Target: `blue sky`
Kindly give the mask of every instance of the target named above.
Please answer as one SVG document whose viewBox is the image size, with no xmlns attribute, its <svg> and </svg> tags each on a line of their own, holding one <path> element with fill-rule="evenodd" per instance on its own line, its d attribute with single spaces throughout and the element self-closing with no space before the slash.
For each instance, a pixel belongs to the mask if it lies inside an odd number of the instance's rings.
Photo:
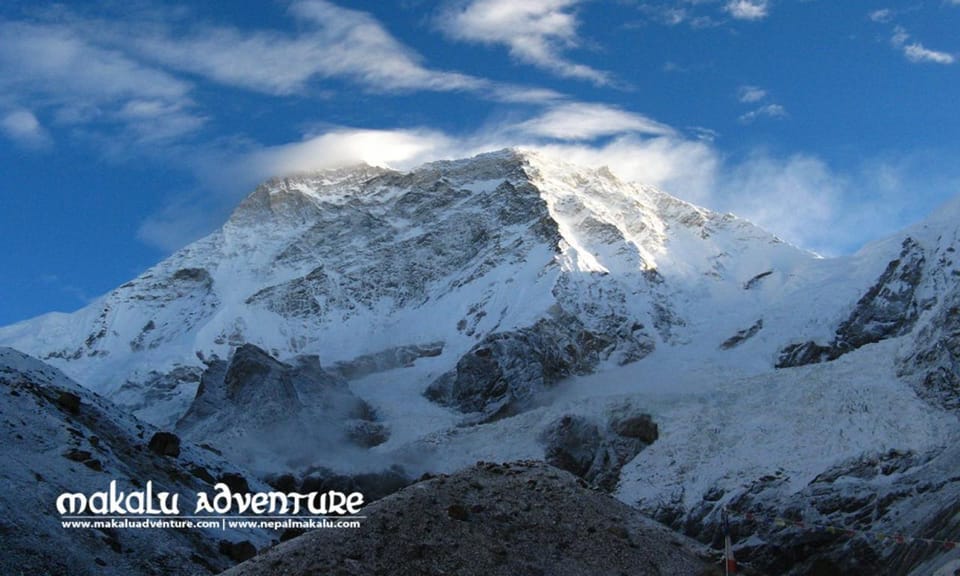
<svg viewBox="0 0 960 576">
<path fill-rule="evenodd" d="M 513 145 L 535 147 L 587 164 L 608 165 L 622 177 L 654 184 L 684 199 L 749 218 L 796 244 L 830 255 L 847 253 L 921 218 L 960 191 L 960 78 L 960 0 L 896 2 L 801 0 L 466 0 L 206 2 L 180 3 L 147 0 L 62 3 L 7 0 L 0 6 L 0 265 L 0 325 L 54 310 L 70 311 L 131 278 L 177 248 L 215 229 L 260 180 L 273 175 L 363 161 L 401 168 Z"/>
</svg>

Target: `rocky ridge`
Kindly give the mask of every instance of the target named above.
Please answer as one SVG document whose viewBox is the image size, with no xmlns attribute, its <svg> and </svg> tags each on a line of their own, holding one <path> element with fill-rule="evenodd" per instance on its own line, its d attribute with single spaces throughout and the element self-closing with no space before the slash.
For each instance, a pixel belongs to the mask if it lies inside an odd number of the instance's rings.
<svg viewBox="0 0 960 576">
<path fill-rule="evenodd" d="M 360 528 L 316 530 L 225 572 L 225 576 L 248 576 L 274 574 L 402 575 L 413 574 L 507 575 L 523 574 L 576 575 L 663 574 L 701 576 L 721 573 L 711 565 L 710 553 L 695 543 L 669 531 L 608 496 L 590 490 L 572 475 L 534 461 L 498 464 L 480 463 L 459 473 L 426 479 L 365 508 Z"/>
</svg>

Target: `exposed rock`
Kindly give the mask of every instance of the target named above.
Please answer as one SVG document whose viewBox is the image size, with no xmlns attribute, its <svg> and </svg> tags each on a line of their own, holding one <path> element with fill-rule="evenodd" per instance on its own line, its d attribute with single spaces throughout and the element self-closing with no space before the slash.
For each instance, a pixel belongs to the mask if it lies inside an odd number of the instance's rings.
<svg viewBox="0 0 960 576">
<path fill-rule="evenodd" d="M 361 527 L 349 530 L 316 530 L 277 546 L 226 572 L 225 576 L 336 574 L 361 575 L 457 574 L 463 576 L 512 576 L 520 574 L 560 576 L 614 576 L 619 574 L 701 576 L 718 573 L 702 548 L 667 530 L 606 495 L 587 490 L 572 475 L 540 463 L 524 462 L 505 464 L 479 464 L 454 475 L 437 477 L 417 484 L 366 507 Z"/>
<path fill-rule="evenodd" d="M 541 320 L 530 328 L 490 335 L 460 358 L 455 369 L 446 373 L 432 383 L 425 392 L 426 398 L 466 413 L 476 413 L 475 422 L 488 421 L 518 413 L 530 407 L 535 396 L 569 375 L 587 372 L 598 362 L 601 352 L 613 344 L 612 338 L 587 331 L 575 318 L 562 317 L 555 320 Z"/>
<path fill-rule="evenodd" d="M 659 436 L 658 427 L 649 414 L 635 414 L 630 416 L 615 417 L 610 424 L 613 431 L 620 436 L 639 439 L 646 444 L 652 444 Z"/>
<path fill-rule="evenodd" d="M 388 432 L 384 426 L 372 421 L 373 413 L 369 406 L 351 392 L 344 380 L 325 371 L 316 356 L 300 356 L 287 363 L 281 362 L 254 345 L 246 344 L 237 349 L 229 361 L 215 359 L 210 361 L 200 380 L 196 397 L 187 412 L 177 424 L 177 429 L 186 439 L 209 442 L 237 461 L 258 469 L 277 471 L 278 466 L 293 469 L 314 463 L 318 453 L 341 450 L 345 444 L 367 449 L 387 440 Z"/>
<path fill-rule="evenodd" d="M 92 454 L 90 451 L 75 449 L 77 448 L 71 448 L 63 453 L 63 456 L 68 459 L 78 462 L 83 462 L 92 458 Z"/>
<path fill-rule="evenodd" d="M 176 271 L 172 276 L 173 280 L 181 282 L 191 282 L 203 284 L 209 287 L 214 282 L 210 274 L 207 270 L 200 268 L 185 268 Z"/>
<path fill-rule="evenodd" d="M 423 345 L 410 345 L 391 348 L 376 353 L 363 355 L 348 361 L 338 362 L 332 365 L 329 371 L 348 380 L 358 379 L 374 373 L 410 366 L 419 358 L 440 356 L 443 350 L 443 342 L 437 342 Z"/>
<path fill-rule="evenodd" d="M 939 310 L 927 320 L 919 330 L 913 347 L 900 362 L 898 373 L 908 379 L 921 396 L 940 406 L 950 410 L 960 410 L 960 279 L 951 277 L 951 285 L 944 295 Z"/>
<path fill-rule="evenodd" d="M 539 439 L 545 447 L 545 460 L 552 465 L 575 474 L 595 486 L 609 492 L 616 487 L 623 465 L 634 458 L 642 449 L 658 438 L 658 428 L 647 413 L 646 414 L 616 415 L 605 426 L 581 416 L 566 415 L 547 426 Z"/>
<path fill-rule="evenodd" d="M 218 477 L 217 481 L 226 485 L 232 493 L 243 494 L 249 493 L 250 489 L 248 481 L 242 474 L 234 472 L 228 472 L 222 474 Z"/>
<path fill-rule="evenodd" d="M 175 434 L 161 431 L 154 434 L 150 440 L 148 446 L 151 451 L 161 456 L 167 456 L 177 458 L 180 454 L 180 438 Z"/>
<path fill-rule="evenodd" d="M 402 489 L 413 482 L 398 466 L 377 472 L 369 472 L 350 475 L 335 473 L 327 469 L 320 468 L 309 471 L 300 484 L 298 489 L 301 493 L 318 492 L 324 492 L 334 490 L 345 493 L 358 492 L 363 493 L 365 504 L 381 499 Z"/>
<path fill-rule="evenodd" d="M 800 366 L 828 361 L 835 359 L 837 350 L 831 346 L 823 346 L 811 341 L 802 343 L 792 344 L 783 349 L 776 364 L 776 368 L 784 368 Z"/>
<path fill-rule="evenodd" d="M 228 538 L 266 544 L 272 536 L 265 531 L 229 529 L 212 533 L 203 530 L 63 529 L 56 505 L 56 495 L 68 492 L 90 495 L 107 490 L 113 480 L 122 491 L 143 490 L 147 481 L 154 481 L 155 488 L 181 495 L 181 510 L 193 509 L 196 493 L 211 488 L 191 470 L 203 469 L 219 475 L 228 465 L 224 460 L 187 443 L 181 444 L 178 458 L 157 457 L 147 446 L 147 439 L 164 436 L 115 405 L 73 382 L 58 370 L 8 348 L 0 349 L 0 460 L 8 464 L 0 469 L 0 482 L 17 489 L 0 491 L 0 539 L 3 549 L 0 559 L 0 574 L 40 574 L 82 576 L 134 576 L 159 574 L 182 576 L 219 572 L 234 563 L 218 552 L 217 539 Z M 63 399 L 82 408 L 75 412 L 63 407 Z M 267 487 L 256 482 L 256 491 Z"/>
<path fill-rule="evenodd" d="M 915 294 L 922 278 L 926 259 L 923 248 L 908 236 L 903 242 L 899 258 L 891 261 L 874 285 L 859 299 L 850 315 L 837 328 L 833 341 L 826 345 L 809 342 L 793 344 L 783 349 L 776 364 L 777 369 L 833 360 L 846 353 L 866 345 L 907 333 L 913 328 L 924 306 L 929 306 L 930 302 L 919 302 Z"/>
<path fill-rule="evenodd" d="M 223 554 L 236 562 L 243 562 L 256 556 L 257 550 L 255 546 L 250 541 L 246 540 L 238 542 L 231 542 L 227 540 L 221 540 L 218 547 L 221 554 Z"/>
<path fill-rule="evenodd" d="M 720 348 L 726 350 L 734 348 L 756 335 L 763 327 L 763 320 L 761 318 L 748 328 L 740 330 L 721 344 Z"/>
<path fill-rule="evenodd" d="M 81 404 L 81 400 L 79 395 L 66 391 L 61 391 L 57 397 L 57 404 L 64 409 L 71 413 L 76 413 L 79 411 Z"/>
<path fill-rule="evenodd" d="M 769 270 L 764 272 L 763 272 L 756 275 L 746 282 L 743 287 L 746 290 L 750 290 L 754 288 L 759 285 L 762 280 L 769 276 L 773 274 L 773 270 Z"/>
<path fill-rule="evenodd" d="M 386 427 L 380 423 L 362 420 L 358 420 L 346 425 L 346 437 L 353 443 L 359 446 L 368 448 L 380 445 L 387 441 L 389 437 L 389 433 Z"/>
<path fill-rule="evenodd" d="M 800 492 L 790 491 L 787 476 L 775 475 L 760 478 L 744 489 L 704 500 L 698 507 L 686 512 L 662 508 L 653 512 L 656 517 L 688 535 L 717 548 L 721 547 L 720 508 L 725 505 L 731 512 L 731 528 L 737 559 L 762 574 L 797 576 L 809 574 L 931 574 L 950 559 L 941 544 L 911 541 L 911 537 L 950 541 L 960 539 L 960 476 L 955 475 L 960 459 L 960 449 L 953 447 L 924 454 L 892 451 L 852 459 L 821 473 Z"/>
</svg>

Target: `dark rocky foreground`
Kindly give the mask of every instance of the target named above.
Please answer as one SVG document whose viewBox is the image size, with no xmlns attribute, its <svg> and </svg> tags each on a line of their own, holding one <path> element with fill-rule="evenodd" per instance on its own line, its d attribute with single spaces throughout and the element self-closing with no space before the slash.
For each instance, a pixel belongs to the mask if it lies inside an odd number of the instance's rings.
<svg viewBox="0 0 960 576">
<path fill-rule="evenodd" d="M 536 461 L 505 464 L 481 463 L 453 475 L 429 478 L 366 507 L 360 529 L 319 529 L 280 545 L 224 573 L 229 576 L 304 575 L 379 575 L 444 574 L 496 576 L 533 575 L 568 576 L 639 575 L 703 576 L 721 573 L 707 549 L 657 524 L 626 505 L 602 493 L 587 488 L 586 483 L 565 472 Z"/>
</svg>

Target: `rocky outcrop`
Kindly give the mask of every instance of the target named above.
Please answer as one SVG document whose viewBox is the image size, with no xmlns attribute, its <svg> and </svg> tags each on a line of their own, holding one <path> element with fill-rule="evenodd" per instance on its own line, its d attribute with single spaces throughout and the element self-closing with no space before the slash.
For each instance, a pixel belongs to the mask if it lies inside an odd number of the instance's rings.
<svg viewBox="0 0 960 576">
<path fill-rule="evenodd" d="M 960 477 L 955 473 L 960 465 L 960 449 L 953 447 L 922 454 L 893 451 L 859 457 L 830 468 L 797 493 L 789 488 L 790 478 L 779 473 L 761 477 L 743 489 L 727 494 L 720 490 L 708 490 L 701 504 L 688 512 L 664 506 L 650 511 L 655 517 L 691 537 L 719 549 L 722 543 L 720 507 L 728 507 L 737 560 L 759 573 L 792 576 L 811 574 L 871 575 L 876 574 L 932 574 L 956 555 L 941 543 L 960 539 Z"/>
<path fill-rule="evenodd" d="M 587 372 L 599 361 L 601 351 L 613 344 L 612 338 L 587 331 L 576 319 L 568 318 L 541 320 L 531 327 L 514 331 L 491 334 L 458 360 L 455 369 L 446 373 L 429 385 L 425 392 L 427 399 L 475 416 L 474 422 L 488 421 L 518 413 L 531 406 L 536 396 L 569 375 Z"/>
<path fill-rule="evenodd" d="M 748 328 L 736 331 L 738 332 L 724 341 L 719 347 L 724 350 L 729 350 L 738 346 L 756 335 L 763 327 L 763 319 L 759 319 Z"/>
<path fill-rule="evenodd" d="M 574 474 L 600 489 L 609 492 L 615 488 L 623 465 L 634 458 L 641 450 L 656 440 L 658 436 L 658 427 L 647 413 L 617 414 L 609 422 L 600 423 L 579 415 L 566 415 L 549 424 L 541 434 L 540 441 L 544 445 L 546 462 Z"/>
<path fill-rule="evenodd" d="M 586 489 L 583 483 L 570 474 L 534 461 L 505 464 L 478 464 L 459 473 L 425 480 L 364 508 L 365 519 L 359 528 L 348 530 L 317 530 L 282 544 L 229 571 L 224 576 L 254 576 L 283 573 L 292 576 L 315 574 L 369 575 L 446 574 L 496 576 L 532 575 L 571 576 L 612 576 L 622 574 L 696 576 L 719 574 L 701 547 L 669 531 L 609 496 Z"/>
<path fill-rule="evenodd" d="M 943 273 L 943 294 L 939 306 L 933 314 L 928 315 L 917 333 L 911 349 L 901 358 L 897 374 L 911 382 L 920 395 L 935 404 L 950 410 L 960 410 L 960 269 L 954 261 L 956 249 L 949 245 L 938 254 L 938 267 Z"/>
<path fill-rule="evenodd" d="M 327 371 L 349 380 L 361 378 L 372 374 L 403 367 L 410 367 L 418 358 L 435 357 L 443 353 L 443 342 L 436 342 L 431 344 L 398 346 L 370 354 L 365 354 L 348 361 L 341 361 L 333 364 Z"/>
<path fill-rule="evenodd" d="M 957 291 L 932 320 L 918 335 L 916 347 L 901 363 L 900 374 L 914 382 L 919 394 L 938 405 L 951 410 L 960 410 L 960 296 L 960 291 Z"/>
<path fill-rule="evenodd" d="M 148 447 L 153 453 L 163 456 L 167 456 L 175 458 L 179 456 L 181 450 L 180 446 L 181 442 L 179 437 L 172 433 L 160 431 L 154 434 L 149 440 Z"/>
<path fill-rule="evenodd" d="M 784 368 L 833 360 L 844 354 L 868 344 L 905 334 L 913 328 L 922 310 L 932 304 L 927 301 L 919 301 L 915 293 L 923 277 L 926 258 L 923 248 L 912 238 L 907 237 L 902 243 L 899 258 L 890 261 L 885 270 L 871 288 L 859 299 L 850 315 L 839 325 L 831 342 L 824 345 L 811 341 L 789 345 L 781 351 L 775 367 Z"/>
<path fill-rule="evenodd" d="M 316 464 L 311 460 L 337 452 L 344 443 L 362 449 L 384 442 L 389 434 L 383 426 L 373 421 L 372 411 L 366 403 L 351 393 L 344 380 L 326 372 L 315 356 L 298 357 L 289 363 L 280 362 L 258 347 L 248 344 L 238 347 L 229 361 L 211 359 L 201 379 L 196 396 L 188 411 L 177 423 L 177 431 L 187 439 L 211 444 L 230 457 L 254 468 L 272 470 Z"/>
</svg>

